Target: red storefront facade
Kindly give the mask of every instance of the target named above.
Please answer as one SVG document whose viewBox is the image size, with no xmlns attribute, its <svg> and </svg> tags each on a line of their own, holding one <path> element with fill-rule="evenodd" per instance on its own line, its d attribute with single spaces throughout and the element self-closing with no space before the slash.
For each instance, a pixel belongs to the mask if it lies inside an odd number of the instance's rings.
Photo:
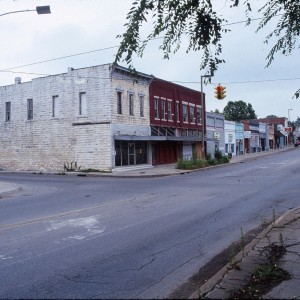
<svg viewBox="0 0 300 300">
<path fill-rule="evenodd" d="M 149 90 L 150 112 L 151 137 L 152 145 L 152 161 L 153 165 L 173 163 L 177 162 L 179 158 L 189 159 L 193 156 L 200 158 L 205 157 L 205 146 L 204 141 L 206 124 L 205 123 L 206 118 L 205 111 L 205 96 L 201 97 L 201 92 L 197 91 L 166 81 L 154 77 L 151 83 Z"/>
</svg>

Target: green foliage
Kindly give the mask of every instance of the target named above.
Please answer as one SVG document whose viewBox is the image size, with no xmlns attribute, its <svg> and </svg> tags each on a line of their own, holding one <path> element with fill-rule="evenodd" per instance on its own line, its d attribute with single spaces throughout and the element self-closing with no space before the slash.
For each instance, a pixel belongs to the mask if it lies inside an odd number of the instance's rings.
<svg viewBox="0 0 300 300">
<path fill-rule="evenodd" d="M 285 271 L 280 268 L 275 264 L 267 263 L 269 264 L 260 265 L 254 269 L 253 276 L 257 281 L 272 281 L 279 280 L 286 277 L 287 276 Z"/>
<path fill-rule="evenodd" d="M 194 154 L 193 157 L 189 160 L 180 159 L 177 163 L 177 168 L 182 169 L 188 170 L 197 169 L 210 166 L 222 164 L 229 163 L 229 158 L 221 153 L 218 149 L 214 154 L 215 154 L 215 158 L 213 159 L 209 153 L 206 155 L 206 159 L 197 159 Z"/>
<path fill-rule="evenodd" d="M 226 120 L 234 121 L 238 122 L 242 120 L 256 119 L 257 117 L 253 108 L 252 105 L 241 100 L 235 102 L 231 101 L 230 100 L 224 108 L 223 113 L 225 117 Z"/>
<path fill-rule="evenodd" d="M 175 53 L 181 46 L 182 39 L 186 37 L 188 41 L 186 52 L 201 50 L 203 54 L 200 68 L 205 70 L 207 74 L 214 74 L 220 64 L 226 62 L 221 58 L 222 46 L 222 36 L 229 30 L 224 27 L 227 21 L 222 16 L 223 10 L 214 10 L 211 0 L 142 0 L 138 1 L 134 0 L 131 8 L 127 15 L 127 21 L 125 25 L 125 32 L 117 37 L 121 39 L 120 45 L 115 58 L 115 63 L 119 62 L 124 54 L 126 54 L 124 59 L 131 67 L 132 57 L 134 53 L 141 57 L 145 48 L 150 40 L 162 38 L 162 43 L 160 47 L 164 54 L 164 58 L 169 58 L 170 53 Z M 264 42 L 267 44 L 275 38 L 275 43 L 266 57 L 267 61 L 267 68 L 273 61 L 276 53 L 280 53 L 284 55 L 290 55 L 292 51 L 300 46 L 297 42 L 300 32 L 300 25 L 299 21 L 300 9 L 299 0 L 274 0 L 270 1 L 264 1 L 263 5 L 259 11 L 262 17 L 257 30 L 258 31 L 270 25 L 274 28 L 266 37 Z M 251 10 L 251 3 L 258 2 L 253 0 L 229 0 L 230 7 L 241 6 L 245 6 L 245 12 L 247 19 L 247 24 L 251 24 L 251 19 L 248 14 Z M 140 39 L 140 30 L 143 24 L 148 23 L 150 18 L 153 23 L 152 29 L 145 40 Z M 300 94 L 300 89 L 295 93 L 294 97 L 298 98 Z"/>
<path fill-rule="evenodd" d="M 266 118 L 278 118 L 278 116 L 274 115 L 270 115 L 266 116 Z"/>
<path fill-rule="evenodd" d="M 162 43 L 160 47 L 164 54 L 164 58 L 168 59 L 170 53 L 174 53 L 178 51 L 181 45 L 182 37 L 187 37 L 189 41 L 187 47 L 186 52 L 203 50 L 201 69 L 208 68 L 212 75 L 219 65 L 225 61 L 220 56 L 222 49 L 220 41 L 223 33 L 229 31 L 221 26 L 225 20 L 219 17 L 212 7 L 211 0 L 194 0 L 190 1 L 174 0 L 159 1 L 151 0 L 141 0 L 139 1 L 134 1 L 132 7 L 127 15 L 126 31 L 121 35 L 116 36 L 122 39 L 116 57 L 115 62 L 120 61 L 123 54 L 126 53 L 124 60 L 131 66 L 133 52 L 141 57 L 146 46 L 150 40 L 160 38 L 163 34 Z M 153 20 L 153 29 L 144 41 L 140 40 L 140 29 L 143 24 L 148 22 L 149 17 Z"/>
<path fill-rule="evenodd" d="M 222 152 L 221 151 L 217 149 L 216 151 L 215 149 L 214 156 L 216 160 L 221 160 L 223 156 Z"/>
</svg>

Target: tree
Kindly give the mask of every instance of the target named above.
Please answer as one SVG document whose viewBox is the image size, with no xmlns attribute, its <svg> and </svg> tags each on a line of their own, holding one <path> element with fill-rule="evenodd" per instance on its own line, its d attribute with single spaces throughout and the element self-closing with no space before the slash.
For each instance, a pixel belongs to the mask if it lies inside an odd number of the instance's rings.
<svg viewBox="0 0 300 300">
<path fill-rule="evenodd" d="M 205 70 L 206 74 L 213 74 L 217 70 L 219 65 L 225 62 L 221 57 L 222 49 L 221 41 L 223 34 L 230 30 L 222 27 L 227 21 L 219 16 L 217 11 L 212 7 L 213 0 L 133 0 L 132 7 L 127 16 L 126 30 L 123 34 L 118 36 L 122 40 L 116 55 L 115 62 L 119 62 L 125 53 L 126 55 L 124 59 L 131 68 L 133 52 L 141 57 L 148 41 L 162 37 L 162 43 L 160 47 L 163 51 L 164 57 L 168 59 L 170 53 L 175 52 L 180 48 L 182 39 L 185 35 L 189 40 L 186 52 L 203 50 L 202 62 L 200 68 Z M 278 52 L 284 55 L 289 55 L 296 48 L 300 47 L 297 41 L 300 34 L 300 24 L 299 20 L 300 12 L 300 7 L 299 0 L 273 0 L 271 1 L 266 1 L 259 11 L 263 16 L 256 31 L 262 30 L 268 24 L 274 22 L 274 17 L 280 16 L 273 30 L 266 36 L 265 43 L 267 43 L 275 37 L 276 41 L 266 58 L 267 60 L 267 67 L 273 62 L 275 54 Z M 230 7 L 245 6 L 245 12 L 248 19 L 248 25 L 251 21 L 247 14 L 251 11 L 251 4 L 254 0 L 229 0 Z M 145 40 L 140 40 L 140 29 L 144 23 L 147 23 L 149 17 L 153 19 L 153 26 L 152 30 Z M 300 95 L 300 89 L 294 95 L 297 99 Z"/>
<path fill-rule="evenodd" d="M 248 104 L 241 100 L 235 102 L 231 101 L 230 100 L 224 108 L 223 113 L 225 117 L 226 120 L 234 121 L 238 121 L 252 119 L 256 119 L 257 117 L 253 108 L 251 104 L 249 102 Z"/>
<path fill-rule="evenodd" d="M 270 118 L 278 118 L 278 116 L 274 115 L 269 115 L 265 117 L 269 119 Z"/>
</svg>

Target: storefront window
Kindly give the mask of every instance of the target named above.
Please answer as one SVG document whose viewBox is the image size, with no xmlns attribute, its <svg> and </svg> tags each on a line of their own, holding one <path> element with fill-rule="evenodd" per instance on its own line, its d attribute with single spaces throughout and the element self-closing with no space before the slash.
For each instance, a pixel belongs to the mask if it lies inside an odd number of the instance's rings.
<svg viewBox="0 0 300 300">
<path fill-rule="evenodd" d="M 147 162 L 147 142 L 143 141 L 120 141 L 116 140 L 115 143 L 115 166 L 125 166 L 141 164 L 146 164 Z"/>
</svg>

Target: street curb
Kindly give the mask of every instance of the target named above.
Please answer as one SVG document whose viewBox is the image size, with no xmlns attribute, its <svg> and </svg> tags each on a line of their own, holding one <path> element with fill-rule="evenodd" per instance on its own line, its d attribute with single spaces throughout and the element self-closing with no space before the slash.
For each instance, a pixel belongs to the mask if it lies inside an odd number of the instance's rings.
<svg viewBox="0 0 300 300">
<path fill-rule="evenodd" d="M 0 192 L 0 198 L 8 196 L 17 192 L 19 192 L 23 190 L 21 187 L 17 187 L 15 188 L 14 188 L 10 190 L 2 192 Z"/>
<path fill-rule="evenodd" d="M 271 224 L 260 233 L 249 243 L 245 246 L 244 250 L 241 251 L 233 258 L 234 264 L 240 263 L 244 257 L 248 255 L 249 252 L 253 250 L 260 240 L 261 240 L 274 228 L 281 227 L 300 217 L 300 210 L 297 216 L 294 212 L 300 209 L 299 207 L 289 210 L 283 214 L 278 218 L 277 218 L 273 224 Z M 232 268 L 229 262 L 224 267 L 208 280 L 193 293 L 188 299 L 201 299 L 205 295 L 211 291 L 223 280 L 224 277 Z"/>
</svg>

